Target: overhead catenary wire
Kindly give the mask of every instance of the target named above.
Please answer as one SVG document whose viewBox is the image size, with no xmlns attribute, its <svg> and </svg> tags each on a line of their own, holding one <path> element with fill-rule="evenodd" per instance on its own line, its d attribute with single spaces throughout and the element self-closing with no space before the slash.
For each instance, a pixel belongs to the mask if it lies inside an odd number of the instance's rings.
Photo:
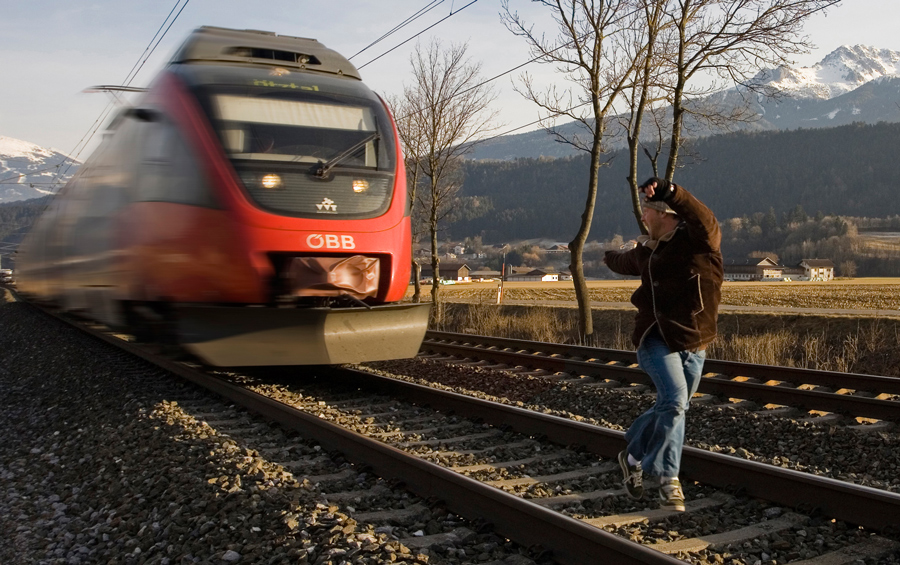
<svg viewBox="0 0 900 565">
<path fill-rule="evenodd" d="M 125 80 L 123 86 L 129 87 L 143 67 L 146 62 L 156 49 L 190 1 L 191 0 L 184 0 L 184 3 L 169 23 L 164 32 L 160 35 L 158 30 L 139 59 L 139 65 L 135 72 L 134 67 Z M 114 103 L 110 101 L 100 119 L 96 120 L 90 134 L 84 144 L 75 156 L 75 161 L 81 153 L 92 139 L 102 123 L 115 107 Z M 181 2 L 181 0 L 176 0 L 176 4 L 170 12 L 159 29 L 162 29 L 171 16 L 175 9 Z M 71 167 L 71 162 L 65 170 L 57 174 L 57 177 L 68 172 Z"/>
<path fill-rule="evenodd" d="M 489 83 L 525 66 L 545 58 L 559 50 L 569 47 L 578 40 L 582 40 L 593 34 L 589 32 L 576 39 L 573 39 L 546 52 L 541 54 L 468 88 L 464 89 L 457 93 L 451 98 L 462 95 L 481 86 Z M 588 101 L 557 112 L 552 112 L 546 116 L 495 135 L 477 140 L 471 143 L 481 143 L 505 136 L 552 118 L 564 115 L 572 111 L 590 104 L 590 101 Z M 426 110 L 423 109 L 414 111 L 397 118 L 398 121 L 409 118 L 421 113 Z M 616 20 L 621 20 L 632 16 L 637 13 L 640 9 L 638 8 L 616 18 Z M 472 4 L 468 4 L 459 10 L 466 7 Z"/>
<path fill-rule="evenodd" d="M 76 144 L 72 151 L 65 155 L 61 162 L 51 167 L 0 179 L 0 184 L 15 184 L 18 179 L 39 174 L 60 167 L 68 162 L 65 170 L 58 170 L 55 179 L 66 174 L 92 139 L 99 127 L 108 116 L 114 106 L 110 103 L 104 109 L 98 117 L 92 124 L 88 131 Z M 129 86 L 190 1 L 186 0 L 181 4 L 182 0 L 176 0 L 176 2 L 126 77 L 123 86 Z M 365 51 L 438 6 L 447 0 L 432 0 L 431 2 L 355 54 L 351 58 Z M 364 66 L 385 55 L 478 1 L 473 1 L 454 12 L 451 8 L 450 14 L 386 52 L 365 64 Z M 59 182 L 55 180 L 51 183 L 51 187 Z M 179 12 L 172 18 L 177 8 Z M 165 31 L 160 34 L 165 26 Z"/>
<path fill-rule="evenodd" d="M 157 31 L 151 39 L 141 56 L 129 72 L 126 78 L 126 84 L 130 85 L 131 80 L 128 79 L 133 79 L 132 75 L 136 75 L 139 70 L 139 65 L 141 65 L 141 59 L 146 60 L 152 53 L 151 47 L 156 39 L 159 35 L 161 31 L 173 14 L 178 6 L 181 0 L 177 0 L 175 4 L 160 26 Z M 168 27 L 165 31 L 168 32 Z M 185 2 L 185 6 L 188 4 Z M 184 6 L 182 6 L 183 11 Z M 180 16 L 180 10 L 179 13 Z"/>
<path fill-rule="evenodd" d="M 438 6 L 446 0 L 432 0 L 429 4 L 419 10 L 402 22 L 390 30 L 374 41 L 370 43 L 362 49 L 348 58 L 350 60 L 362 53 L 414 21 Z"/>
<path fill-rule="evenodd" d="M 123 88 L 128 87 L 171 28 L 175 21 L 190 1 L 186 0 L 160 37 L 160 32 L 181 3 L 181 0 L 177 1 L 127 76 Z M 68 155 L 58 164 L 51 167 L 0 179 L 0 184 L 5 184 L 23 177 L 31 176 L 57 168 L 70 160 L 75 161 L 91 140 L 102 122 L 109 114 L 112 108 L 108 105 L 94 123 L 88 133 L 76 145 L 72 152 L 81 147 L 73 158 Z M 422 8 L 352 56 L 351 59 L 378 43 L 443 3 L 446 0 L 432 0 L 429 4 Z M 473 0 L 455 11 L 451 8 L 450 14 L 373 59 L 358 68 L 362 68 L 381 58 L 477 2 L 479 0 Z M 460 95 L 505 76 L 518 69 L 544 58 L 547 54 L 542 54 L 496 75 L 458 93 Z M 502 133 L 480 141 L 490 140 L 519 130 L 541 122 L 546 119 L 566 112 L 560 112 L 517 127 Z M 71 167 L 71 162 L 64 171 L 58 172 L 56 176 L 64 175 Z M 550 53 L 570 45 L 571 41 L 554 49 Z M 48 183 L 29 183 L 55 185 L 59 181 Z M 399 118 L 407 118 L 419 112 L 415 112 Z"/>
<path fill-rule="evenodd" d="M 160 37 L 160 32 L 181 3 L 181 0 L 176 0 L 175 4 L 126 78 L 123 85 L 129 86 L 190 1 L 186 0 Z M 65 170 L 58 171 L 56 178 L 65 175 L 83 151 L 93 138 L 100 125 L 108 116 L 114 107 L 111 102 L 101 113 L 88 131 L 75 146 L 71 152 L 74 156 L 66 155 L 64 159 L 53 167 L 59 167 L 69 162 Z M 443 3 L 446 0 L 434 0 L 430 3 L 355 54 L 351 58 L 363 52 Z M 455 11 L 451 10 L 448 15 L 392 48 L 359 67 L 359 70 L 393 51 L 477 2 L 479 0 L 473 0 Z M 49 168 L 0 179 L 0 184 L 52 170 Z M 517 66 L 485 82 L 489 82 L 507 74 L 533 61 L 533 60 Z M 50 185 L 57 184 L 56 180 Z"/>
<path fill-rule="evenodd" d="M 93 122 L 89 129 L 76 144 L 72 151 L 65 155 L 61 162 L 45 169 L 0 179 L 0 184 L 48 171 L 58 167 L 57 173 L 54 178 L 53 185 L 59 184 L 59 178 L 64 177 L 93 138 L 99 128 L 115 107 L 111 101 L 101 112 L 97 119 Z M 156 49 L 190 1 L 191 0 L 176 0 L 174 5 L 149 43 L 123 81 L 124 86 L 129 86 L 140 72 L 146 62 Z M 160 35 L 160 31 L 165 27 L 165 31 Z M 61 169 L 62 165 L 66 165 L 65 170 Z M 172 14 L 178 9 L 173 19 Z"/>
<path fill-rule="evenodd" d="M 472 1 L 455 11 L 451 11 L 449 15 L 445 17 L 412 36 L 385 52 L 356 68 L 361 69 L 390 53 L 417 37 L 426 32 L 472 5 L 479 1 L 477 0 L 472 0 Z"/>
</svg>

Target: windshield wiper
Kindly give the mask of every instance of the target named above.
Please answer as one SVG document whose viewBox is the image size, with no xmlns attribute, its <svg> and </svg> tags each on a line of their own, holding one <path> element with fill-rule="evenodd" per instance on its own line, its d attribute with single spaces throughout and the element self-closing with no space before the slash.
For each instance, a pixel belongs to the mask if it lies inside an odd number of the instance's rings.
<svg viewBox="0 0 900 565">
<path fill-rule="evenodd" d="M 334 167 L 335 166 L 353 154 L 368 143 L 381 138 L 379 133 L 375 132 L 338 155 L 325 162 L 320 165 L 315 174 L 321 178 L 325 178 Z"/>
</svg>

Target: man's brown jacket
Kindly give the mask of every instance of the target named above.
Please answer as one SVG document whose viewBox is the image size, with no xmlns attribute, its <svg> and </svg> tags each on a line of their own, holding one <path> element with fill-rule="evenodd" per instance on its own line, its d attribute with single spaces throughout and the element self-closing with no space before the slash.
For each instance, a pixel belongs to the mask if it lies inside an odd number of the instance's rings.
<svg viewBox="0 0 900 565">
<path fill-rule="evenodd" d="M 711 210 L 682 187 L 673 184 L 674 192 L 664 200 L 678 215 L 681 221 L 675 231 L 654 244 L 641 244 L 631 250 L 623 252 L 608 251 L 605 257 L 607 266 L 616 273 L 641 277 L 642 283 L 632 296 L 630 301 L 638 308 L 632 340 L 636 348 L 651 328 L 656 325 L 671 351 L 701 350 L 716 337 L 717 329 L 717 312 L 720 300 L 723 277 L 723 258 L 720 250 L 721 236 L 719 225 Z"/>
</svg>

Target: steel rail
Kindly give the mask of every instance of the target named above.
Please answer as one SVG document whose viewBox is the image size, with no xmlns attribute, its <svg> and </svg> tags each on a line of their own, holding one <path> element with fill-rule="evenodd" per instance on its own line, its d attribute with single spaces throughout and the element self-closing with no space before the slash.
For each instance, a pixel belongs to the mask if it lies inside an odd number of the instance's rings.
<svg viewBox="0 0 900 565">
<path fill-rule="evenodd" d="M 736 381 L 715 376 L 705 376 L 701 379 L 698 392 L 732 398 L 740 398 L 764 404 L 775 404 L 885 420 L 900 420 L 900 402 L 813 390 L 806 390 L 756 383 Z M 617 365 L 609 365 L 566 357 L 555 357 L 468 345 L 457 342 L 433 341 L 427 338 L 420 350 L 492 360 L 514 366 L 521 365 L 556 372 L 563 372 L 610 379 L 630 383 L 653 384 L 648 375 L 639 369 Z"/>
<path fill-rule="evenodd" d="M 725 490 L 738 491 L 782 505 L 810 512 L 817 509 L 829 517 L 877 530 L 890 530 L 900 526 L 900 494 L 774 466 L 686 446 L 683 451 L 681 468 L 684 477 Z M 563 445 L 581 445 L 591 452 L 606 458 L 614 458 L 625 446 L 624 433 L 509 405 L 496 403 L 457 393 L 432 388 L 400 380 L 357 371 L 342 370 L 335 377 L 359 386 L 376 386 L 390 397 L 399 397 L 471 418 L 478 418 L 495 425 L 505 425 L 523 434 L 540 435 Z"/>
<path fill-rule="evenodd" d="M 739 376 L 756 378 L 760 380 L 775 380 L 793 383 L 797 385 L 806 384 L 840 389 L 843 388 L 876 393 L 900 394 L 900 378 L 856 373 L 847 373 L 790 367 L 764 365 L 712 359 L 706 359 L 703 370 L 733 377 Z M 476 344 L 488 347 L 508 348 L 583 359 L 599 359 L 633 364 L 637 363 L 635 352 L 630 351 L 531 341 L 446 332 L 428 331 L 425 339 L 428 344 L 439 341 Z"/>
<path fill-rule="evenodd" d="M 470 519 L 482 519 L 492 523 L 496 532 L 526 547 L 537 544 L 551 552 L 554 561 L 563 565 L 602 564 L 613 563 L 627 565 L 674 565 L 683 563 L 672 557 L 520 498 L 352 431 L 323 420 L 316 416 L 201 371 L 154 355 L 118 338 L 90 329 L 70 320 L 50 315 L 96 338 L 139 357 L 160 368 L 183 378 L 320 443 L 327 448 L 342 453 L 348 460 L 367 466 L 383 477 L 400 481 L 411 491 L 421 497 L 440 499 L 450 511 Z"/>
</svg>

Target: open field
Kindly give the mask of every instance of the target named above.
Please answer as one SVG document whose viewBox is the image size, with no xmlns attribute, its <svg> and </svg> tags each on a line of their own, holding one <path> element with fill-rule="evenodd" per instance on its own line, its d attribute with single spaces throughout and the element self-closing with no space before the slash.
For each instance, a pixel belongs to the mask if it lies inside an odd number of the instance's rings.
<svg viewBox="0 0 900 565">
<path fill-rule="evenodd" d="M 896 232 L 864 232 L 859 234 L 858 241 L 862 250 L 873 252 L 887 252 L 896 253 L 900 252 L 900 233 Z"/>
<path fill-rule="evenodd" d="M 719 311 L 719 336 L 707 350 L 711 358 L 757 363 L 887 375 L 900 377 L 900 366 L 896 363 L 900 350 L 900 316 L 854 315 L 832 315 L 824 310 L 840 309 L 897 311 L 900 306 L 900 278 L 865 278 L 823 282 L 775 282 L 765 283 L 731 282 L 723 285 L 723 305 L 822 309 L 821 313 L 768 312 L 762 313 Z M 634 349 L 631 339 L 634 312 L 631 306 L 592 310 L 595 334 L 589 338 L 579 335 L 574 292 L 571 282 L 547 283 L 504 283 L 504 298 L 519 305 L 496 306 L 497 282 L 456 284 L 442 287 L 443 295 L 448 301 L 433 329 L 561 343 L 575 343 L 620 349 Z M 612 303 L 627 303 L 639 280 L 622 281 L 591 281 L 589 285 L 592 301 Z M 426 301 L 431 287 L 423 287 Z M 560 301 L 570 302 L 572 306 L 560 307 Z"/>
<path fill-rule="evenodd" d="M 872 309 L 897 310 L 900 306 L 900 278 L 862 278 L 821 282 L 727 282 L 723 285 L 722 304 L 745 306 L 766 306 L 835 309 Z M 571 282 L 506 282 L 504 286 L 504 298 L 510 300 L 557 301 L 575 301 L 575 294 Z M 443 295 L 447 299 L 476 303 L 496 302 L 498 282 L 485 283 L 461 283 L 442 287 Z M 639 280 L 621 281 L 589 281 L 591 300 L 601 302 L 628 302 Z M 423 295 L 428 296 L 431 288 L 423 286 Z M 412 294 L 412 286 L 407 294 Z"/>
</svg>

